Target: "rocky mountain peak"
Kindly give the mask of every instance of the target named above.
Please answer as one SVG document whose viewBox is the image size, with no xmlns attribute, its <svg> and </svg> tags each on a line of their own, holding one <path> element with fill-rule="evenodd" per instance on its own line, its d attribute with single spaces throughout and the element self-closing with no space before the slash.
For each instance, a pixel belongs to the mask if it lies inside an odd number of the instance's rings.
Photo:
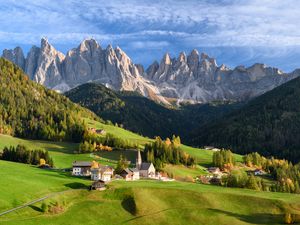
<svg viewBox="0 0 300 225">
<path fill-rule="evenodd" d="M 186 62 L 187 61 L 186 56 L 187 55 L 183 52 L 181 52 L 178 57 L 177 61 L 180 62 Z"/>
<path fill-rule="evenodd" d="M 96 40 L 91 38 L 92 39 L 86 38 L 88 39 L 84 39 L 80 44 L 79 47 L 78 47 L 81 52 L 86 51 L 95 51 L 93 50 L 98 49 L 100 48 L 101 50 L 101 47 Z"/>
<path fill-rule="evenodd" d="M 2 56 L 7 59 L 13 62 L 17 65 L 24 70 L 25 66 L 25 59 L 23 51 L 20 47 L 17 47 L 12 50 L 4 49 L 3 52 Z"/>
<path fill-rule="evenodd" d="M 255 64 L 250 67 L 239 66 L 232 70 L 224 65 L 218 66 L 215 59 L 204 53 L 200 55 L 196 49 L 192 50 L 188 56 L 182 51 L 177 58 L 171 58 L 167 52 L 159 62 L 155 61 L 145 70 L 140 64 L 134 64 L 124 51 L 119 47 L 114 48 L 109 44 L 105 50 L 93 39 L 86 39 L 80 43 L 78 47 L 68 51 L 66 57 L 52 46 L 46 38 L 42 38 L 40 47 L 32 46 L 25 59 L 22 49 L 18 47 L 12 50 L 4 50 L 2 56 L 20 66 L 28 75 L 33 80 L 50 88 L 61 91 L 65 91 L 78 85 L 92 81 L 101 83 L 115 90 L 119 90 L 136 91 L 149 98 L 168 104 L 167 99 L 177 99 L 179 103 L 183 101 L 194 102 L 207 102 L 215 100 L 242 100 L 257 96 L 283 83 L 296 77 L 300 76 L 300 70 L 297 70 L 290 74 L 286 74 L 276 68 L 272 68 L 262 64 Z"/>
<path fill-rule="evenodd" d="M 162 60 L 161 61 L 161 65 L 170 65 L 171 63 L 171 59 L 169 53 L 165 53 L 165 55 L 164 55 Z"/>
</svg>

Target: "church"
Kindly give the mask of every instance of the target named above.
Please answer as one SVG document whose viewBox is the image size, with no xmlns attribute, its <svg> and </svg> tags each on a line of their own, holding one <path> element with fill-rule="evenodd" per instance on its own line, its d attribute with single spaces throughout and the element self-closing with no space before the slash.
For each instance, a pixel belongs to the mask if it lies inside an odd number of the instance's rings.
<svg viewBox="0 0 300 225">
<path fill-rule="evenodd" d="M 140 177 L 149 178 L 155 178 L 155 173 L 156 171 L 154 166 L 153 163 L 143 162 L 142 163 L 142 159 L 141 154 L 139 149 L 138 152 L 136 160 L 136 168 L 139 172 L 140 173 Z"/>
</svg>

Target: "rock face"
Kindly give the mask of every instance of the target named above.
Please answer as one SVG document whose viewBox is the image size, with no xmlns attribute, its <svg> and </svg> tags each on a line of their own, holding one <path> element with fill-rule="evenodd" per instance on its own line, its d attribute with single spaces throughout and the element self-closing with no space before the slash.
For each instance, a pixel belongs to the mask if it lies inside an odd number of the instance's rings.
<svg viewBox="0 0 300 225">
<path fill-rule="evenodd" d="M 245 100 L 262 94 L 300 75 L 299 71 L 295 71 L 289 74 L 284 73 L 278 69 L 269 67 L 262 64 L 255 64 L 247 69 L 243 66 L 239 66 L 232 70 L 228 68 L 224 65 L 218 66 L 215 59 L 203 53 L 200 56 L 197 50 L 193 50 L 187 57 L 183 52 L 176 58 L 171 58 L 167 53 L 163 58 L 160 63 L 154 62 L 147 70 L 146 78 L 154 82 L 164 97 L 177 99 L 180 102 L 184 101 L 195 102 L 207 102 L 217 100 Z"/>
<path fill-rule="evenodd" d="M 20 66 L 31 79 L 49 88 L 63 92 L 81 84 L 89 82 L 97 82 L 115 90 L 137 91 L 141 94 L 154 100 L 165 104 L 169 104 L 167 100 L 175 100 L 178 102 L 207 102 L 217 100 L 245 100 L 260 95 L 265 92 L 270 90 L 279 85 L 300 75 L 300 71 L 296 70 L 290 74 L 286 74 L 275 68 L 267 67 L 262 64 L 256 64 L 248 68 L 239 66 L 232 70 L 228 68 L 224 65 L 218 66 L 215 59 L 203 53 L 200 55 L 197 50 L 193 50 L 188 56 L 183 52 L 176 58 L 171 58 L 167 52 L 159 63 L 156 61 L 145 70 L 141 65 L 133 63 L 129 57 L 118 47 L 114 48 L 110 45 L 104 50 L 94 39 L 86 39 L 77 47 L 67 52 L 66 56 L 57 50 L 44 38 L 41 41 L 41 47 L 32 46 L 25 59 L 22 49 L 18 47 L 12 50 L 4 50 L 2 56 Z"/>
<path fill-rule="evenodd" d="M 127 55 L 118 47 L 114 49 L 109 45 L 106 49 L 102 49 L 100 45 L 95 40 L 91 39 L 84 40 L 78 47 L 67 52 L 66 56 L 58 51 L 44 38 L 41 41 L 41 47 L 33 46 L 25 59 L 22 49 L 18 47 L 13 50 L 4 50 L 2 56 L 16 64 L 23 69 L 30 78 L 35 81 L 57 91 L 64 92 L 78 85 L 89 82 L 99 82 L 110 88 L 117 90 L 136 91 L 145 96 L 162 103 L 169 104 L 160 94 L 158 89 L 142 76 L 144 70 L 141 65 L 135 65 Z"/>
</svg>

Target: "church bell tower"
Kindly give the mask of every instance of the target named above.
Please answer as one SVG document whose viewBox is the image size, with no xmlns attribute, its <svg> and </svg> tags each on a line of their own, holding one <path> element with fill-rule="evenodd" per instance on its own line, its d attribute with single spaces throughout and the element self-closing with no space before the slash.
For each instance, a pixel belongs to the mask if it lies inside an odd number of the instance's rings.
<svg viewBox="0 0 300 225">
<path fill-rule="evenodd" d="M 138 150 L 136 161 L 136 169 L 140 170 L 142 164 L 142 160 L 140 150 Z"/>
</svg>

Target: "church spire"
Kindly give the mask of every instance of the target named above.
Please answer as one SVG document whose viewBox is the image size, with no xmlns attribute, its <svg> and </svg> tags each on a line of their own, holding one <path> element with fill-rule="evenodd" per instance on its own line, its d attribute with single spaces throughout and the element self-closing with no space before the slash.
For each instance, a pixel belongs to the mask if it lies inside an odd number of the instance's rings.
<svg viewBox="0 0 300 225">
<path fill-rule="evenodd" d="M 142 160 L 140 150 L 138 150 L 136 161 L 136 169 L 140 170 L 142 164 Z"/>
</svg>

